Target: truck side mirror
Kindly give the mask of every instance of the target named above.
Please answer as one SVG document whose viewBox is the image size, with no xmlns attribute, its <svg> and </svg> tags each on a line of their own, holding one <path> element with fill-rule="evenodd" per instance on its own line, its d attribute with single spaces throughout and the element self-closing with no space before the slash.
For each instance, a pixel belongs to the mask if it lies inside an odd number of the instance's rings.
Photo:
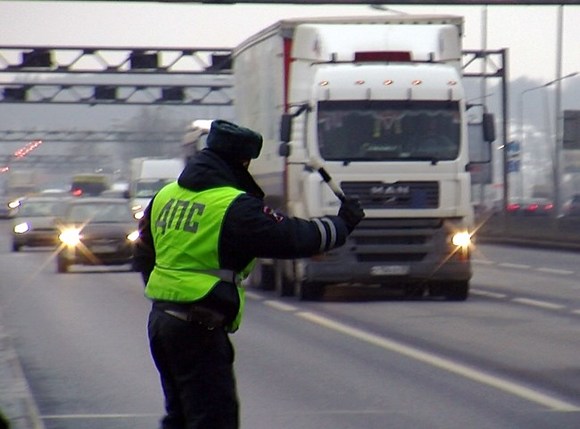
<svg viewBox="0 0 580 429">
<path fill-rule="evenodd" d="M 490 143 L 496 140 L 495 126 L 495 122 L 494 115 L 490 113 L 484 113 L 482 117 L 483 137 L 485 141 Z"/>
<path fill-rule="evenodd" d="M 285 113 L 281 116 L 280 131 L 280 141 L 287 143 L 291 140 L 291 131 L 293 115 L 286 113 Z"/>
<path fill-rule="evenodd" d="M 290 144 L 287 142 L 282 142 L 279 146 L 278 150 L 278 154 L 282 157 L 286 157 L 285 158 L 289 157 L 291 153 Z"/>
</svg>

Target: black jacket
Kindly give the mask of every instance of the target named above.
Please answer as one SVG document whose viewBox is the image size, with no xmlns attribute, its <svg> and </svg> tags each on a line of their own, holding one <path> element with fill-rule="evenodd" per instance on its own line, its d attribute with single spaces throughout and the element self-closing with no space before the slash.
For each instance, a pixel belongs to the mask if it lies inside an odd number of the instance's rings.
<svg viewBox="0 0 580 429">
<path fill-rule="evenodd" d="M 229 186 L 245 191 L 231 205 L 226 213 L 219 241 L 219 255 L 220 269 L 227 269 L 239 272 L 254 258 L 292 259 L 312 256 L 345 244 L 348 231 L 344 222 L 339 216 L 327 216 L 310 220 L 289 217 L 276 212 L 265 206 L 263 200 L 264 194 L 247 170 L 238 161 L 226 159 L 209 149 L 205 149 L 190 160 L 178 179 L 178 185 L 196 191 L 200 191 L 218 187 Z M 155 256 L 150 226 L 150 216 L 151 202 L 139 224 L 140 237 L 135 248 L 135 255 L 134 265 L 136 270 L 142 272 L 145 282 L 154 268 Z"/>
</svg>

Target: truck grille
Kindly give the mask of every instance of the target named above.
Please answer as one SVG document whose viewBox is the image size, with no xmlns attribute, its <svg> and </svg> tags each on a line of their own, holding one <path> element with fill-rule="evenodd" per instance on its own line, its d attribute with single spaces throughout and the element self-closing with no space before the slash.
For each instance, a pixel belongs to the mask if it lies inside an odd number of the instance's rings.
<svg viewBox="0 0 580 429">
<path fill-rule="evenodd" d="M 428 218 L 422 219 L 396 219 L 370 219 L 364 218 L 356 228 L 351 237 L 356 248 L 355 252 L 358 262 L 379 262 L 383 263 L 396 262 L 415 262 L 423 260 L 435 247 L 435 241 L 441 234 L 443 227 L 443 220 Z"/>
<path fill-rule="evenodd" d="M 342 182 L 341 187 L 347 196 L 357 198 L 361 203 L 364 208 L 375 209 L 426 209 L 437 208 L 439 205 L 439 184 L 435 181 L 422 181 L 386 183 L 378 181 L 370 182 Z"/>
</svg>

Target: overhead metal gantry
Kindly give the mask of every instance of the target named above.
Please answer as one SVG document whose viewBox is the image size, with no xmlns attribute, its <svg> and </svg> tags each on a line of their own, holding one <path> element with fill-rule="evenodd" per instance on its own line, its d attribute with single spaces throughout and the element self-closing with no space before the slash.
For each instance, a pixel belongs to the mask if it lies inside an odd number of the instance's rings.
<svg viewBox="0 0 580 429">
<path fill-rule="evenodd" d="M 231 50 L 222 48 L 130 48 L 108 47 L 30 47 L 0 46 L 0 103 L 31 103 L 153 105 L 226 106 L 233 104 L 233 80 L 231 74 Z M 172 82 L 167 84 L 169 75 Z"/>
<path fill-rule="evenodd" d="M 0 76 L 5 78 L 0 82 L 0 103 L 31 103 L 135 105 L 156 105 L 225 106 L 233 104 L 232 50 L 223 48 L 137 48 L 87 47 L 12 47 L 0 46 Z M 491 51 L 465 50 L 463 57 L 464 77 L 501 77 L 505 65 L 504 50 Z M 469 72 L 482 61 L 491 66 L 488 73 L 482 74 L 480 65 L 478 72 Z M 156 83 L 146 79 L 172 76 L 173 83 Z M 103 81 L 107 76 L 116 77 L 117 81 Z M 119 76 L 124 76 L 123 82 L 118 81 Z M 135 83 L 127 82 L 129 76 Z"/>
</svg>

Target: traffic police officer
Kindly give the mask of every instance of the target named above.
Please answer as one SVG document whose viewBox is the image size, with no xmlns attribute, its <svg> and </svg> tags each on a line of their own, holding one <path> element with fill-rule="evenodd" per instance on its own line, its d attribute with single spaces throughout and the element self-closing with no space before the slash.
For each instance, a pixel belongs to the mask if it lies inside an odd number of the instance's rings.
<svg viewBox="0 0 580 429">
<path fill-rule="evenodd" d="M 228 334 L 238 330 L 244 307 L 244 292 L 239 281 L 249 274 L 255 258 L 299 258 L 313 256 L 344 244 L 347 236 L 365 215 L 357 200 L 348 200 L 342 204 L 337 216 L 327 216 L 310 220 L 288 217 L 265 206 L 263 200 L 264 194 L 247 170 L 251 159 L 258 158 L 262 145 L 262 137 L 251 130 L 223 120 L 214 120 L 207 138 L 207 146 L 188 162 L 177 181 L 166 186 L 153 198 L 140 222 L 140 236 L 135 251 L 135 268 L 142 273 L 146 285 L 145 294 L 153 303 L 148 322 L 148 332 L 152 357 L 159 372 L 165 400 L 166 414 L 161 421 L 163 429 L 235 429 L 239 427 L 239 405 L 233 368 L 234 352 Z"/>
</svg>

